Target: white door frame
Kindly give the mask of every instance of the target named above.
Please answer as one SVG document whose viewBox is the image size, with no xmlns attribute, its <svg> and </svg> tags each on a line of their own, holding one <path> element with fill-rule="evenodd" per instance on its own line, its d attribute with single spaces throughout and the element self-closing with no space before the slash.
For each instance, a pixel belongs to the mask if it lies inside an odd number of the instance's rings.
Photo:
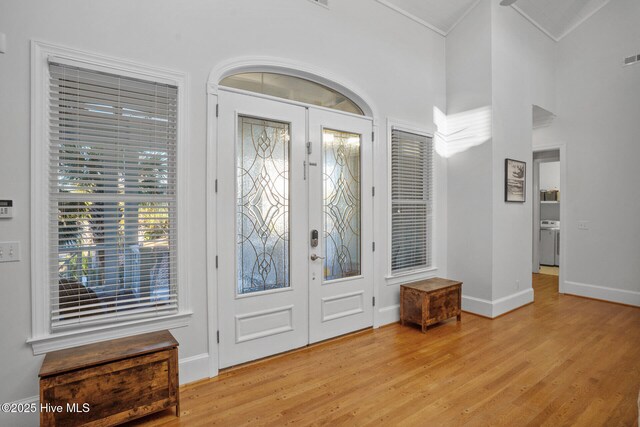
<svg viewBox="0 0 640 427">
<path fill-rule="evenodd" d="M 311 80 L 336 90 L 347 96 L 359 106 L 367 116 L 372 118 L 372 125 L 375 135 L 379 135 L 377 110 L 368 96 L 355 85 L 340 77 L 322 70 L 318 67 L 295 61 L 274 57 L 242 57 L 228 60 L 220 63 L 210 72 L 207 84 L 207 96 L 206 193 L 206 215 L 207 313 L 209 372 L 209 377 L 218 376 L 219 356 L 218 333 L 219 328 L 218 309 L 218 286 L 216 262 L 216 256 L 218 252 L 216 222 L 217 202 L 216 194 L 218 135 L 217 109 L 219 88 L 218 83 L 227 76 L 243 72 L 270 72 L 284 74 Z M 375 172 L 376 154 L 382 148 L 379 137 L 374 139 L 372 165 L 374 177 L 374 186 L 384 185 L 384 176 L 380 178 Z M 321 108 L 321 107 L 255 93 L 245 92 L 252 95 L 308 107 Z M 374 274 L 373 293 L 377 299 L 381 279 Z M 377 308 L 374 312 L 373 327 L 378 327 L 380 322 Z M 375 251 L 374 256 L 374 264 L 381 262 L 380 258 L 382 251 Z M 375 230 L 381 225 L 376 223 L 378 219 L 374 217 L 373 232 L 375 240 L 376 236 Z M 378 201 L 374 199 L 374 206 L 378 207 Z"/>
<path fill-rule="evenodd" d="M 560 221 L 561 225 L 560 236 L 560 252 L 559 275 L 559 293 L 565 293 L 565 283 L 567 259 L 566 254 L 567 230 L 569 226 L 567 219 L 567 197 L 568 193 L 567 188 L 567 155 L 566 144 L 563 143 L 547 144 L 533 147 L 532 153 L 548 151 L 559 150 L 560 156 L 560 187 L 561 191 L 560 214 Z M 533 223 L 532 228 L 533 233 L 539 232 L 540 223 L 539 220 L 537 224 Z M 533 244 L 532 246 L 532 260 L 533 258 Z M 532 238 L 536 239 L 536 233 Z M 536 200 L 534 193 L 534 204 Z M 539 199 L 539 191 L 537 196 Z M 534 214 L 531 218 L 534 219 Z"/>
</svg>

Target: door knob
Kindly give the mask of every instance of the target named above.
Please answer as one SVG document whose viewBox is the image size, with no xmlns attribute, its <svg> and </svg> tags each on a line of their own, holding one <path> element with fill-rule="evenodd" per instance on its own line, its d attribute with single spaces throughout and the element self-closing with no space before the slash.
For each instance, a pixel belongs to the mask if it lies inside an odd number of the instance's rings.
<svg viewBox="0 0 640 427">
<path fill-rule="evenodd" d="M 315 254 L 312 254 L 310 257 L 311 260 L 314 261 L 315 261 L 319 259 L 325 259 L 325 257 L 321 257 Z"/>
</svg>

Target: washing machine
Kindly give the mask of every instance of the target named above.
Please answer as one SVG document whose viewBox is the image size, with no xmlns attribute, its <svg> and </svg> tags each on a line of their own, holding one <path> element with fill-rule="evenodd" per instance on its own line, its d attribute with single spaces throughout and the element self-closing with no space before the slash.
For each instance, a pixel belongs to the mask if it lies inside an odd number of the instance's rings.
<svg viewBox="0 0 640 427">
<path fill-rule="evenodd" d="M 539 261 L 541 265 L 555 266 L 559 265 L 559 241 L 560 221 L 550 220 L 542 220 L 540 226 Z"/>
</svg>

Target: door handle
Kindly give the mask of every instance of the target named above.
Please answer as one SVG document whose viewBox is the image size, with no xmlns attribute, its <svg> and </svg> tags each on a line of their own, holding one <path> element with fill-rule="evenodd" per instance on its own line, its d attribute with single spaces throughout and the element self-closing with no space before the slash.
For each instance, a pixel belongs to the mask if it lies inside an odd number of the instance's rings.
<svg viewBox="0 0 640 427">
<path fill-rule="evenodd" d="M 325 259 L 325 257 L 321 257 L 315 254 L 312 254 L 310 257 L 311 260 L 314 261 L 315 261 L 319 259 Z"/>
</svg>

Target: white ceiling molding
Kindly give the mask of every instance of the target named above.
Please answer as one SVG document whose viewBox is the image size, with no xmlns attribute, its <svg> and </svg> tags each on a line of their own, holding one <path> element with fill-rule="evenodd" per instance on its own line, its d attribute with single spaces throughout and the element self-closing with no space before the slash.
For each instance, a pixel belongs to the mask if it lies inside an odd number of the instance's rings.
<svg viewBox="0 0 640 427">
<path fill-rule="evenodd" d="M 513 8 L 532 24 L 555 42 L 559 42 L 559 38 L 558 38 L 554 36 L 547 30 L 539 24 L 536 20 L 531 17 L 520 8 L 516 5 L 515 4 L 511 6 L 509 6 Z"/>
<path fill-rule="evenodd" d="M 520 0 L 515 4 L 511 5 L 514 9 L 543 33 L 555 42 L 559 41 L 577 28 L 611 1 L 609 0 Z M 377 0 L 377 2 L 423 26 L 445 37 L 477 6 L 481 0 Z"/>
<path fill-rule="evenodd" d="M 420 24 L 445 37 L 448 33 L 444 31 L 416 16 L 393 4 L 387 0 L 375 0 L 379 3 L 412 20 L 415 22 Z"/>
</svg>

